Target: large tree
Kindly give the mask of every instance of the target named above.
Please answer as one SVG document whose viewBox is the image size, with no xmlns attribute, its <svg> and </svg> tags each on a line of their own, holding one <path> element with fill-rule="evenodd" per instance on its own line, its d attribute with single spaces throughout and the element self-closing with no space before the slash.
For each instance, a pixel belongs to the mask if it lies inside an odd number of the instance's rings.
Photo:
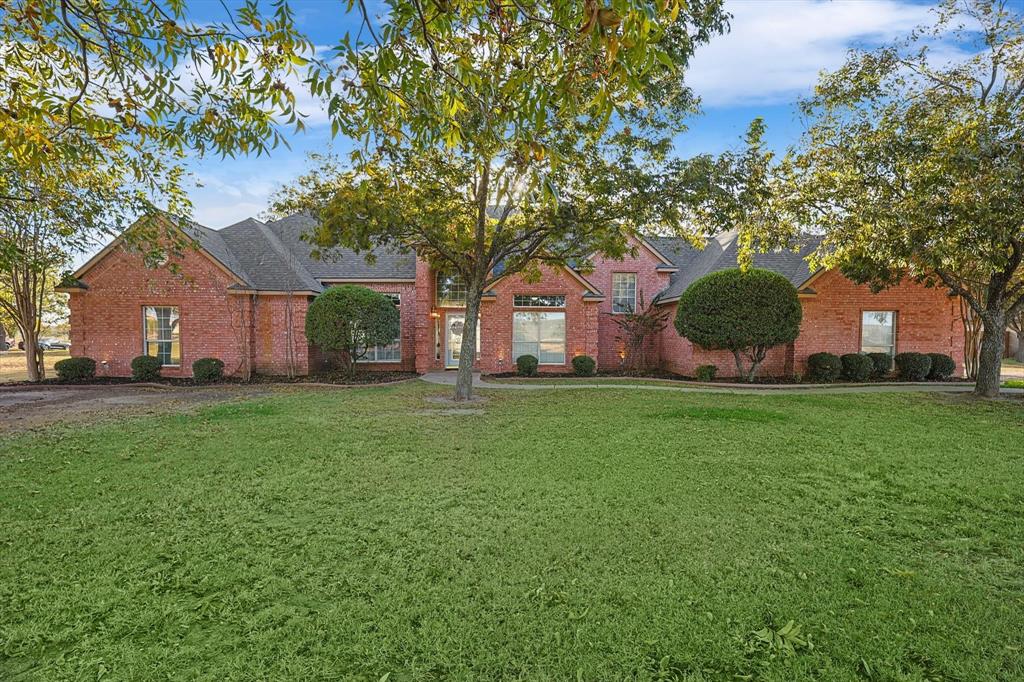
<svg viewBox="0 0 1024 682">
<path fill-rule="evenodd" d="M 20 173 L 41 177 L 70 165 L 115 166 L 129 174 L 131 181 L 148 187 L 172 211 L 188 211 L 187 199 L 181 192 L 180 162 L 184 155 L 262 153 L 282 141 L 281 126 L 303 127 L 288 80 L 303 64 L 313 48 L 296 30 L 287 4 L 276 1 L 268 14 L 253 0 L 223 13 L 220 21 L 192 21 L 185 0 L 166 2 L 126 0 L 9 0 L 0 13 L 0 153 Z M 0 195 L 0 203 L 35 201 L 31 194 L 12 193 L 9 186 Z"/>
<path fill-rule="evenodd" d="M 0 159 L 0 193 L 30 199 L 0 203 L 0 312 L 17 327 L 25 348 L 26 367 L 29 380 L 36 381 L 45 377 L 43 358 L 37 343 L 45 318 L 64 305 L 53 290 L 76 255 L 96 246 L 98 240 L 111 237 L 126 227 L 135 214 L 148 206 L 149 193 L 126 179 L 125 170 L 112 166 L 94 167 L 87 158 L 69 159 L 66 164 L 43 173 L 20 168 L 12 158 Z M 140 245 L 157 241 L 158 232 L 139 227 Z"/>
<path fill-rule="evenodd" d="M 817 259 L 826 266 L 837 266 L 855 280 L 883 289 L 909 277 L 945 289 L 962 298 L 984 326 L 975 394 L 989 397 L 998 395 L 1006 322 L 1024 309 L 1024 58 L 1024 32 L 1019 8 L 1001 0 L 946 0 L 940 4 L 934 26 L 916 31 L 903 42 L 876 50 L 854 52 L 839 70 L 822 76 L 813 96 L 801 105 L 810 125 L 798 149 L 781 165 L 789 184 L 788 202 L 795 220 L 757 227 L 754 241 L 778 244 L 793 239 L 792 224 L 815 228 L 825 234 Z M 933 43 L 956 46 L 967 53 L 943 64 L 928 48 Z"/>
<path fill-rule="evenodd" d="M 336 129 L 363 142 L 345 169 L 333 174 L 332 198 L 318 209 L 323 223 L 311 240 L 323 249 L 338 245 L 364 250 L 381 243 L 414 249 L 436 267 L 461 276 L 467 286 L 466 321 L 455 399 L 470 398 L 477 314 L 484 289 L 498 277 L 523 272 L 535 274 L 539 263 L 581 262 L 594 251 L 620 256 L 647 217 L 682 230 L 678 210 L 656 191 L 665 179 L 657 172 L 668 145 L 658 134 L 677 129 L 683 116 L 693 111 L 695 102 L 681 75 L 695 47 L 726 26 L 720 0 L 668 1 L 654 6 L 634 0 L 619 0 L 608 6 L 559 0 L 515 0 L 506 4 L 477 0 L 457 4 L 389 0 L 387 18 L 381 23 L 366 15 L 361 38 L 348 36 L 339 49 L 342 67 L 311 78 L 313 91 L 328 95 Z M 322 185 L 311 193 L 323 200 Z"/>
</svg>

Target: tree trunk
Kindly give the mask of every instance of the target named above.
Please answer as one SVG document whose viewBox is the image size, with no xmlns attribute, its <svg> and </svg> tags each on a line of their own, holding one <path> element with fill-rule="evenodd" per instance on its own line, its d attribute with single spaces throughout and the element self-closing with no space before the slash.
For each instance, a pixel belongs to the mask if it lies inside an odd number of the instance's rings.
<svg viewBox="0 0 1024 682">
<path fill-rule="evenodd" d="M 29 382 L 38 382 L 44 378 L 43 354 L 41 350 L 38 346 L 38 335 L 33 325 L 27 325 L 21 330 L 25 353 L 26 370 Z"/>
<path fill-rule="evenodd" d="M 463 333 L 462 337 L 454 400 L 459 401 L 466 401 L 472 399 L 473 366 L 475 361 L 477 323 L 482 292 L 481 282 L 471 282 L 468 286 Z"/>
<path fill-rule="evenodd" d="M 975 393 L 978 397 L 994 398 L 999 396 L 1001 379 L 1001 367 L 1003 356 L 1006 331 L 1006 316 L 1002 310 L 987 310 L 983 316 L 983 328 Z"/>
<path fill-rule="evenodd" d="M 733 353 L 737 370 L 737 378 L 740 380 L 745 380 L 747 374 L 744 365 L 741 353 L 737 350 L 734 350 Z"/>
</svg>

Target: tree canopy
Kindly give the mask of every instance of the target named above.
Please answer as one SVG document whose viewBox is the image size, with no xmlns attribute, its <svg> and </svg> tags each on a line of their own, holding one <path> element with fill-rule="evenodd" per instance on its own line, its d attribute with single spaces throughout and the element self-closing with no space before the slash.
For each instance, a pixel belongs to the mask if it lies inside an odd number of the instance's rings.
<svg viewBox="0 0 1024 682">
<path fill-rule="evenodd" d="M 824 234 L 816 264 L 839 268 L 856 281 L 884 289 L 909 277 L 931 286 L 940 286 L 963 299 L 984 324 L 976 392 L 987 397 L 998 394 L 1000 361 L 1007 320 L 1024 309 L 1024 89 L 1024 23 L 1019 7 L 1001 0 L 945 0 L 937 7 L 935 24 L 912 32 L 905 40 L 872 51 L 854 51 L 840 69 L 822 75 L 813 96 L 800 104 L 810 126 L 799 144 L 778 167 L 777 197 L 784 219 L 746 224 L 746 241 L 762 248 L 791 245 L 798 229 L 809 229 Z M 963 53 L 943 64 L 930 48 L 938 43 L 957 46 Z"/>
<path fill-rule="evenodd" d="M 359 3 L 365 22 L 357 36 L 348 35 L 338 48 L 341 67 L 312 76 L 311 88 L 329 100 L 335 129 L 362 142 L 343 165 L 329 160 L 320 179 L 308 175 L 280 197 L 274 211 L 310 207 L 324 220 L 311 239 L 318 247 L 344 246 L 364 251 L 377 244 L 411 248 L 439 268 L 461 274 L 467 283 L 467 327 L 455 396 L 469 398 L 477 313 L 482 291 L 497 278 L 521 272 L 535 274 L 539 263 L 583 262 L 594 251 L 621 256 L 637 226 L 669 223 L 682 230 L 679 211 L 657 191 L 664 183 L 662 163 L 670 146 L 663 133 L 680 129 L 682 117 L 695 111 L 696 101 L 682 76 L 695 47 L 727 27 L 721 0 L 650 3 L 618 0 L 606 6 L 560 0 L 516 0 L 506 5 L 477 0 L 457 4 L 388 0 L 386 17 L 375 23 Z"/>
<path fill-rule="evenodd" d="M 221 21 L 199 23 L 189 18 L 185 1 L 141 2 L 130 0 L 10 0 L 0 14 L 0 79 L 0 151 L 20 172 L 40 177 L 69 165 L 117 168 L 161 198 L 173 213 L 188 213 L 188 198 L 181 190 L 180 162 L 185 155 L 261 153 L 282 142 L 282 124 L 301 129 L 303 124 L 286 77 L 297 75 L 313 46 L 295 29 L 291 11 L 284 2 L 274 2 L 268 15 L 252 0 L 225 14 Z M 11 193 L 8 186 L 0 196 L 0 202 L 31 201 L 30 195 Z"/>
</svg>

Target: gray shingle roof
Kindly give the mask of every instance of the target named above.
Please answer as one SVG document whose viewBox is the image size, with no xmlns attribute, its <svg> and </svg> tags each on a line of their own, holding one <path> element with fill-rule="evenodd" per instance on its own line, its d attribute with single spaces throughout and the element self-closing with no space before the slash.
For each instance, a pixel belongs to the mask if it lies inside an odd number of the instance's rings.
<svg viewBox="0 0 1024 682">
<path fill-rule="evenodd" d="M 382 249 L 373 251 L 374 263 L 368 263 L 365 256 L 346 249 L 331 249 L 321 261 L 311 257 L 312 247 L 301 239 L 302 234 L 316 226 L 316 220 L 308 215 L 298 214 L 267 223 L 249 218 L 216 231 L 193 222 L 186 229 L 206 251 L 236 275 L 246 288 L 274 291 L 323 291 L 321 280 L 347 279 L 356 280 L 411 279 L 415 277 L 416 260 L 414 253 Z"/>
<path fill-rule="evenodd" d="M 673 300 L 679 296 L 696 280 L 709 273 L 737 267 L 738 232 L 731 231 L 712 238 L 703 250 L 694 248 L 684 239 L 677 237 L 647 237 L 648 241 L 680 270 L 673 274 L 668 287 L 659 294 L 658 300 Z M 782 274 L 797 288 L 804 283 L 812 274 L 806 259 L 818 246 L 819 238 L 808 237 L 802 240 L 799 251 L 786 250 L 755 254 L 753 266 Z"/>
<path fill-rule="evenodd" d="M 316 261 L 310 257 L 311 246 L 300 238 L 317 225 L 316 219 L 306 214 L 296 214 L 266 224 L 285 246 L 304 266 L 311 275 L 318 279 L 415 279 L 416 259 L 414 252 L 380 248 L 372 252 L 374 263 L 367 263 L 366 254 L 358 254 L 349 249 L 336 248 L 324 253 L 322 259 Z"/>
</svg>

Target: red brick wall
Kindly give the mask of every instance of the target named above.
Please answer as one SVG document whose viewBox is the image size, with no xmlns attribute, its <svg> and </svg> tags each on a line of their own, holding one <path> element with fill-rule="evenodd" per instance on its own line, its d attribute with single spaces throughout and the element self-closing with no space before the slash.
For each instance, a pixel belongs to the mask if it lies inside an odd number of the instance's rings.
<svg viewBox="0 0 1024 682">
<path fill-rule="evenodd" d="M 513 298 L 516 294 L 550 295 L 566 295 L 566 307 L 558 310 L 566 315 L 566 364 L 556 366 L 543 364 L 539 370 L 547 372 L 571 372 L 571 358 L 579 353 L 597 357 L 598 317 L 597 303 L 583 301 L 582 296 L 587 290 L 579 281 L 564 269 L 541 266 L 542 276 L 538 282 L 526 282 L 519 276 L 513 276 L 500 280 L 491 290 L 494 298 L 485 298 L 480 310 L 480 352 L 475 366 L 485 372 L 500 372 L 513 370 L 515 366 L 512 357 L 512 336 L 513 312 L 531 309 L 515 308 Z M 435 274 L 422 260 L 417 267 L 416 369 L 421 372 L 443 369 L 445 362 L 444 315 L 448 312 L 461 312 L 460 308 L 435 308 Z M 435 318 L 429 317 L 432 309 L 440 313 L 441 359 L 437 360 L 435 341 Z"/>
<path fill-rule="evenodd" d="M 942 352 L 951 355 L 957 363 L 958 372 L 962 371 L 963 349 L 963 334 L 956 300 L 949 297 L 944 290 L 925 287 L 909 281 L 874 295 L 868 287 L 856 284 L 836 271 L 829 271 L 817 278 L 811 286 L 818 294 L 812 297 L 802 297 L 803 317 L 800 335 L 791 347 L 779 347 L 771 350 L 760 371 L 764 376 L 784 376 L 794 373 L 806 373 L 806 357 L 815 352 L 830 352 L 838 355 L 860 351 L 860 324 L 862 311 L 897 311 L 896 351 Z M 709 351 L 697 348 L 679 335 L 671 324 L 663 333 L 661 343 L 663 367 L 682 375 L 692 376 L 696 367 L 702 364 L 718 365 L 720 376 L 736 376 L 735 362 L 731 353 L 724 351 Z M 673 303 L 670 307 L 674 319 L 677 305 Z"/>
<path fill-rule="evenodd" d="M 806 372 L 806 358 L 812 353 L 823 351 L 839 354 L 860 351 L 861 311 L 896 311 L 896 352 L 939 352 L 949 354 L 957 362 L 957 372 L 962 373 L 964 340 L 957 299 L 949 297 L 946 289 L 928 288 L 909 280 L 874 295 L 867 286 L 856 284 L 837 271 L 829 271 L 817 278 L 811 286 L 817 293 L 816 297 L 802 298 L 804 317 L 800 335 L 795 344 L 795 363 L 797 372 Z"/>
<path fill-rule="evenodd" d="M 215 357 L 225 361 L 225 371 L 230 374 L 241 373 L 249 355 L 257 371 L 283 373 L 285 369 L 285 296 L 257 296 L 255 321 L 253 325 L 251 297 L 228 294 L 227 289 L 235 281 L 201 252 L 188 252 L 179 259 L 181 274 L 175 275 L 165 268 L 147 269 L 139 257 L 118 247 L 88 271 L 82 278 L 88 289 L 71 294 L 70 305 L 72 355 L 91 357 L 97 361 L 99 374 L 107 376 L 129 376 L 131 359 L 144 353 L 142 307 L 149 305 L 178 306 L 180 315 L 181 367 L 163 369 L 164 376 L 191 376 L 191 362 L 203 357 Z M 303 330 L 307 304 L 305 296 L 296 296 L 292 302 L 296 373 L 306 373 L 308 366 L 308 350 Z"/>
<path fill-rule="evenodd" d="M 637 274 L 637 299 L 638 303 L 642 292 L 645 303 L 649 304 L 655 296 L 668 286 L 670 279 L 670 273 L 658 272 L 655 268 L 663 262 L 638 241 L 634 240 L 632 244 L 636 250 L 635 256 L 627 255 L 622 261 L 598 257 L 594 259 L 594 271 L 586 274 L 586 279 L 605 295 L 605 301 L 599 303 L 598 330 L 598 353 L 595 357 L 600 368 L 613 369 L 619 366 L 621 361 L 620 354 L 623 350 L 623 342 L 619 340 L 620 330 L 613 318 L 612 309 L 612 274 L 618 272 L 631 272 Z M 660 355 L 660 346 L 656 339 L 651 345 L 649 357 L 657 359 Z"/>
<path fill-rule="evenodd" d="M 305 295 L 282 295 L 274 294 L 256 296 L 254 350 L 254 371 L 259 374 L 278 375 L 288 375 L 289 359 L 288 355 L 289 339 L 293 350 L 291 359 L 292 373 L 296 375 L 306 375 L 310 369 L 310 348 L 305 335 L 305 317 L 309 302 L 309 297 Z M 291 323 L 291 339 L 288 334 L 289 304 Z"/>
</svg>

